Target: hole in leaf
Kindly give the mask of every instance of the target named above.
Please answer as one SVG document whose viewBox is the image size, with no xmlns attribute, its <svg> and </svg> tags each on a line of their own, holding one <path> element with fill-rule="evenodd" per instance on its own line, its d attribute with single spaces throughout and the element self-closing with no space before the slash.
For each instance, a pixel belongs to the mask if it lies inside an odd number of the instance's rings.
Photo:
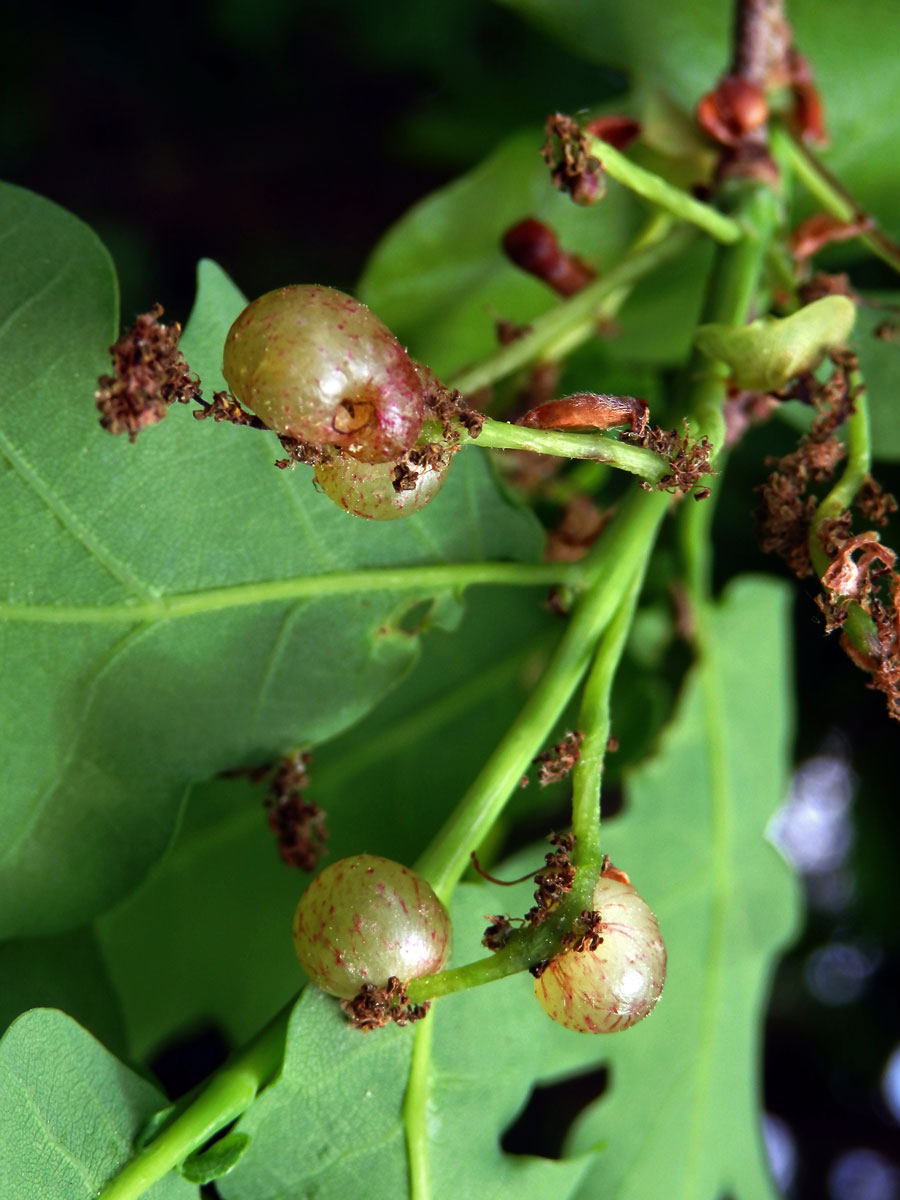
<svg viewBox="0 0 900 1200">
<path fill-rule="evenodd" d="M 396 629 L 410 635 L 414 635 L 428 627 L 434 602 L 430 599 L 415 602 L 401 614 L 397 620 Z"/>
<path fill-rule="evenodd" d="M 166 1043 L 148 1064 L 171 1100 L 177 1099 L 207 1078 L 214 1071 L 224 1063 L 230 1051 L 230 1046 L 220 1029 L 210 1024 L 195 1029 Z"/>
<path fill-rule="evenodd" d="M 408 637 L 414 637 L 429 627 L 435 603 L 433 598 L 415 600 L 396 610 L 386 622 L 378 628 L 377 633 L 379 637 L 398 634 Z"/>
<path fill-rule="evenodd" d="M 525 1107 L 514 1122 L 502 1135 L 501 1148 L 509 1154 L 525 1154 L 557 1160 L 561 1158 L 565 1139 L 573 1123 L 580 1113 L 603 1094 L 609 1085 L 611 1071 L 606 1067 L 601 1067 L 549 1084 L 538 1085 L 532 1091 Z"/>
</svg>

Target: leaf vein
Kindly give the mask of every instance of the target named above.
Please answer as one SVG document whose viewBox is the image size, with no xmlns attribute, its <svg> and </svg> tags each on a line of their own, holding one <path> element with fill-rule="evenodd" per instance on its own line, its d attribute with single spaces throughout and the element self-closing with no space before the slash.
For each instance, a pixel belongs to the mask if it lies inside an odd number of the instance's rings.
<svg viewBox="0 0 900 1200">
<path fill-rule="evenodd" d="M 18 1085 L 18 1089 L 25 1098 L 28 1107 L 46 1138 L 47 1144 L 55 1150 L 67 1162 L 72 1166 L 87 1188 L 93 1190 L 95 1182 L 91 1177 L 87 1169 L 72 1153 L 64 1144 L 47 1122 L 38 1106 L 37 1099 L 20 1075 L 8 1069 L 7 1076 L 14 1085 Z"/>
<path fill-rule="evenodd" d="M 56 771 L 32 804 L 24 822 L 0 852 L 0 865 L 10 859 L 29 836 L 43 815 L 48 803 L 73 759 L 80 744 L 81 736 L 89 716 L 94 696 L 101 680 L 130 645 L 141 636 L 152 632 L 152 626 L 142 625 L 130 630 L 111 647 L 108 654 L 97 663 L 85 683 L 84 698 L 76 725 L 72 732 L 67 749 L 60 757 Z"/>
<path fill-rule="evenodd" d="M 17 449 L 6 435 L 0 429 L 0 448 L 10 465 L 20 476 L 44 505 L 57 519 L 66 531 L 115 579 L 131 591 L 149 600 L 154 594 L 152 588 L 125 564 L 118 559 L 110 550 L 72 511 L 52 490 L 50 486 L 21 449 Z"/>
</svg>

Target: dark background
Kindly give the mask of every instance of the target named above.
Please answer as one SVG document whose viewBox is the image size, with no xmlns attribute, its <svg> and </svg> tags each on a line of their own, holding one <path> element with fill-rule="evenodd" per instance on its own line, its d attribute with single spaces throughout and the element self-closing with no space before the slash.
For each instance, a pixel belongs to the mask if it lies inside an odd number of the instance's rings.
<svg viewBox="0 0 900 1200">
<path fill-rule="evenodd" d="M 350 290 L 376 240 L 415 201 L 478 161 L 503 135 L 556 109 L 574 110 L 615 93 L 625 82 L 571 57 L 504 9 L 476 0 L 431 5 L 412 0 L 390 4 L 222 0 L 205 4 L 77 8 L 19 3 L 6 7 L 0 95 L 0 158 L 4 177 L 52 198 L 95 228 L 117 260 L 124 323 L 159 300 L 173 319 L 184 321 L 192 304 L 196 259 L 215 257 L 251 297 L 280 284 L 317 281 Z M 900 1196 L 898 1129 L 880 1090 L 887 1060 L 899 1044 L 898 870 L 892 851 L 900 842 L 896 776 L 897 732 L 884 715 L 884 707 L 832 642 L 823 644 L 810 587 L 797 586 L 798 763 L 818 763 L 843 797 L 843 805 L 807 786 L 806 820 L 822 820 L 826 867 L 806 874 L 812 902 L 806 931 L 777 974 L 767 1028 L 765 1106 L 796 1155 L 789 1194 L 797 1199 L 888 1200 Z M 595 1095 L 603 1080 L 592 1079 L 551 1096 L 539 1095 L 506 1140 L 507 1148 L 559 1153 L 559 1118 Z M 720 582 L 739 569 L 780 570 L 751 546 L 749 504 L 719 513 Z M 174 1094 L 212 1068 L 224 1049 L 212 1035 L 162 1054 L 156 1068 Z M 732 495 L 750 497 L 772 440 L 756 434 L 734 458 Z M 801 824 L 792 833 L 805 844 L 813 835 Z"/>
<path fill-rule="evenodd" d="M 505 10 L 477 0 L 432 5 L 406 0 L 383 7 L 344 0 L 309 2 L 221 0 L 201 5 L 122 6 L 119 10 L 16 3 L 6 25 L 0 139 L 4 176 L 53 199 L 86 220 L 103 238 L 116 260 L 122 281 L 124 321 L 159 299 L 174 316 L 185 317 L 193 300 L 195 262 L 213 256 L 251 296 L 289 281 L 351 287 L 376 240 L 413 202 L 476 162 L 508 131 L 542 119 L 552 106 L 575 107 L 610 91 L 613 77 L 572 59 Z"/>
</svg>

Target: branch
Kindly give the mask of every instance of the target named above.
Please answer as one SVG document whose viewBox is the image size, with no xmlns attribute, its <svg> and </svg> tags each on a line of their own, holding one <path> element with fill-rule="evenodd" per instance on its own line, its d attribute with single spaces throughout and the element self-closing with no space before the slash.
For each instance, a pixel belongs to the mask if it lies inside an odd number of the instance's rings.
<svg viewBox="0 0 900 1200">
<path fill-rule="evenodd" d="M 733 244 L 743 237 L 744 231 L 740 223 L 711 206 L 696 199 L 688 193 L 668 183 L 658 175 L 637 165 L 608 143 L 590 134 L 584 134 L 589 155 L 598 159 L 604 172 L 621 184 L 680 220 L 695 226 L 721 244 Z"/>
<path fill-rule="evenodd" d="M 773 127 L 772 140 L 776 156 L 787 166 L 828 214 L 844 222 L 865 222 L 866 226 L 858 235 L 863 244 L 876 256 L 900 274 L 900 247 L 878 228 L 873 219 L 857 202 L 849 191 L 834 177 L 814 154 L 783 124 L 779 123 Z"/>
<path fill-rule="evenodd" d="M 667 457 L 646 448 L 626 443 L 599 433 L 572 433 L 554 430 L 540 430 L 493 420 L 487 418 L 477 439 L 477 445 L 494 449 L 515 449 L 579 459 L 589 459 L 616 467 L 638 476 L 650 483 L 656 484 L 672 469 Z"/>
<path fill-rule="evenodd" d="M 643 236 L 626 255 L 601 278 L 531 322 L 528 332 L 479 364 L 454 376 L 449 383 L 464 395 L 470 395 L 532 364 L 550 350 L 573 330 L 580 330 L 581 340 L 585 340 L 596 331 L 592 323 L 607 315 L 603 303 L 622 289 L 630 287 L 683 251 L 691 237 L 690 230 L 678 229 L 648 242 Z"/>
</svg>

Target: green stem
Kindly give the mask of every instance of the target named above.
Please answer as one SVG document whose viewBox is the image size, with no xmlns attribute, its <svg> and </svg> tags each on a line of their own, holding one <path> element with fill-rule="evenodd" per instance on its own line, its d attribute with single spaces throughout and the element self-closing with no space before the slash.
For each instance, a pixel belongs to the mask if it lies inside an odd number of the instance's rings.
<svg viewBox="0 0 900 1200">
<path fill-rule="evenodd" d="M 578 723 L 578 727 L 584 734 L 580 756 L 573 773 L 572 828 L 576 838 L 574 857 L 578 867 L 600 870 L 600 800 L 602 773 L 610 734 L 610 699 L 613 681 L 626 644 L 643 582 L 644 570 L 639 570 L 622 600 L 601 641 L 584 690 Z"/>
<path fill-rule="evenodd" d="M 632 281 L 607 294 L 601 304 L 587 317 L 580 322 L 564 330 L 557 339 L 544 347 L 540 356 L 539 362 L 561 362 L 577 349 L 596 338 L 602 325 L 613 321 L 632 292 L 636 284 Z M 674 223 L 669 215 L 656 209 L 626 250 L 625 259 L 660 242 L 672 231 Z"/>
<path fill-rule="evenodd" d="M 410 1180 L 410 1200 L 428 1200 L 431 1195 L 430 1166 L 428 1151 L 428 1098 L 431 1052 L 433 1040 L 434 1020 L 428 1019 L 419 1023 L 416 1029 L 408 1083 L 403 1106 L 403 1116 L 405 1127 Z"/>
<path fill-rule="evenodd" d="M 714 1021 L 710 1015 L 722 1009 L 724 963 L 727 955 L 727 919 L 733 886 L 728 849 L 733 836 L 733 814 L 738 798 L 734 796 L 729 770 L 727 732 L 722 707 L 723 688 L 721 659 L 712 624 L 712 537 L 713 505 L 721 486 L 721 474 L 712 484 L 712 497 L 702 503 L 682 505 L 680 532 L 703 717 L 703 733 L 708 766 L 712 875 L 712 917 L 705 944 L 704 961 L 707 965 L 697 997 L 703 1041 L 696 1095 L 688 1110 L 687 1173 L 692 1182 L 684 1194 L 695 1195 L 704 1144 L 702 1120 L 708 1110 Z M 704 320 L 741 325 L 752 315 L 764 260 L 780 214 L 776 196 L 760 184 L 742 184 L 733 194 L 750 232 L 745 242 L 720 252 L 705 305 Z M 705 433 L 715 430 L 715 460 L 720 473 L 724 468 L 724 421 L 722 409 L 726 394 L 727 373 L 722 369 L 697 379 L 692 392 L 690 408 Z"/>
<path fill-rule="evenodd" d="M 563 934 L 571 931 L 579 914 L 591 906 L 591 897 L 599 870 L 599 863 L 597 872 L 580 868 L 572 890 L 543 922 L 536 926 L 526 926 L 512 933 L 508 944 L 492 954 L 464 965 L 411 980 L 407 990 L 411 1003 L 421 1003 L 494 982 L 513 974 L 521 973 L 540 961 L 547 960 L 559 951 Z"/>
<path fill-rule="evenodd" d="M 419 1003 L 490 983 L 525 970 L 537 960 L 529 948 L 518 941 L 512 947 L 508 946 L 496 953 L 462 966 L 448 969 L 429 976 L 422 976 L 410 982 L 408 992 L 411 1002 Z"/>
<path fill-rule="evenodd" d="M 604 301 L 622 288 L 629 287 L 680 253 L 693 237 L 692 231 L 682 227 L 672 231 L 665 236 L 634 247 L 624 258 L 600 278 L 533 321 L 528 332 L 477 365 L 453 377 L 450 381 L 460 392 L 467 395 L 486 387 L 532 364 L 572 330 L 596 315 Z"/>
<path fill-rule="evenodd" d="M 846 420 L 847 440 L 847 458 L 844 470 L 840 478 L 819 504 L 812 521 L 810 531 L 810 553 L 815 568 L 820 577 L 831 564 L 823 549 L 820 536 L 822 524 L 826 519 L 836 517 L 849 508 L 866 479 L 871 465 L 871 449 L 869 411 L 861 375 L 857 370 L 850 374 L 850 385 L 855 394 L 855 412 Z"/>
<path fill-rule="evenodd" d="M 666 494 L 632 495 L 591 556 L 582 564 L 594 579 L 580 599 L 569 626 L 539 685 L 416 867 L 446 901 L 469 863 L 469 851 L 479 845 L 499 816 L 515 786 L 584 675 L 598 639 L 612 619 L 623 597 L 645 565 L 668 501 Z M 757 286 L 777 207 L 768 190 L 758 185 L 744 185 L 734 191 L 733 202 L 739 210 L 747 237 L 721 251 L 721 261 L 713 276 L 706 307 L 709 319 L 741 324 L 745 319 Z M 723 438 L 724 422 L 721 411 L 725 392 L 725 370 L 705 364 L 692 389 L 691 408 L 703 433 L 713 427 Z"/>
<path fill-rule="evenodd" d="M 494 449 L 514 449 L 561 456 L 576 459 L 589 459 L 614 466 L 638 476 L 651 483 L 655 483 L 672 470 L 668 459 L 649 449 L 619 441 L 599 433 L 574 433 L 551 430 L 538 430 L 494 420 L 487 418 L 477 439 L 477 445 Z M 468 439 L 470 445 L 474 439 Z"/>
<path fill-rule="evenodd" d="M 710 497 L 702 503 L 682 507 L 678 529 L 681 553 L 685 566 L 685 580 L 689 597 L 704 596 L 710 593 L 712 581 L 712 526 L 716 505 L 721 489 L 717 484 L 712 484 Z"/>
<path fill-rule="evenodd" d="M 831 563 L 824 551 L 821 534 L 823 522 L 838 516 L 850 507 L 868 475 L 871 467 L 871 442 L 869 412 L 864 383 L 860 372 L 856 370 L 850 373 L 850 383 L 855 395 L 855 411 L 846 423 L 848 437 L 846 465 L 841 477 L 819 504 L 811 522 L 809 538 L 810 554 L 815 571 L 821 580 Z M 871 655 L 879 650 L 879 641 L 874 623 L 858 604 L 851 602 L 844 629 L 854 646 L 865 654 Z"/>
<path fill-rule="evenodd" d="M 720 251 L 711 277 L 704 309 L 703 322 L 743 325 L 752 313 L 769 244 L 780 214 L 779 201 L 770 188 L 757 183 L 741 183 L 734 187 L 725 199 L 740 214 L 745 236 L 741 241 Z M 725 438 L 723 406 L 728 369 L 723 363 L 711 363 L 698 353 L 693 358 L 690 370 L 693 380 L 689 408 L 697 427 L 694 432 L 708 437 L 714 446 L 712 462 L 721 451 Z"/>
<path fill-rule="evenodd" d="M 0 620 L 57 624 L 104 624 L 116 622 L 139 623 L 147 621 L 187 617 L 223 610 L 264 604 L 351 593 L 406 590 L 428 592 L 485 584 L 516 586 L 546 586 L 558 583 L 576 583 L 580 572 L 570 564 L 475 562 L 340 571 L 166 596 L 147 603 L 88 606 L 33 606 L 22 604 L 0 605 Z"/>
<path fill-rule="evenodd" d="M 772 144 L 776 159 L 789 165 L 799 181 L 830 216 L 846 222 L 857 220 L 865 213 L 862 207 L 799 140 L 781 124 L 776 124 L 772 131 Z M 859 238 L 870 251 L 896 271 L 900 272 L 900 247 L 876 227 L 859 232 Z"/>
<path fill-rule="evenodd" d="M 134 1200 L 222 1129 L 246 1111 L 261 1089 L 271 1082 L 281 1068 L 288 1023 L 295 1000 L 291 1000 L 235 1059 L 212 1077 L 195 1100 L 152 1141 L 137 1153 L 99 1194 L 96 1200 Z"/>
<path fill-rule="evenodd" d="M 585 565 L 590 567 L 592 581 L 582 596 L 566 634 L 535 693 L 417 867 L 445 900 L 466 866 L 470 848 L 478 844 L 500 812 L 507 797 L 587 668 L 589 649 L 606 630 L 584 696 L 583 719 L 594 738 L 583 748 L 572 815 L 587 859 L 599 857 L 599 828 L 596 799 L 608 731 L 609 690 L 623 649 L 644 570 L 665 505 L 665 497 L 633 495 Z M 747 320 L 779 208 L 768 190 L 756 185 L 742 185 L 732 195 L 747 236 L 721 251 L 706 302 L 706 319 L 740 324 Z M 548 938 L 544 949 L 550 954 L 563 929 L 571 926 L 572 914 L 585 906 L 584 896 L 572 894 L 556 913 L 545 934 L 523 929 L 496 955 L 411 982 L 410 997 L 417 1001 L 480 985 L 524 969 L 542 955 L 535 936 Z M 725 429 L 721 413 L 726 390 L 726 371 L 704 364 L 694 375 L 689 408 L 702 432 Z M 706 502 L 696 506 L 695 531 L 700 534 L 690 572 L 693 584 L 704 596 L 709 571 L 708 534 L 713 510 Z M 588 880 L 590 871 L 578 872 Z"/>
<path fill-rule="evenodd" d="M 610 144 L 596 137 L 587 135 L 587 148 L 589 153 L 599 160 L 605 173 L 627 188 L 680 220 L 692 224 L 722 244 L 738 243 L 743 237 L 745 232 L 740 222 L 728 216 L 717 209 L 696 199 L 688 193 L 670 184 L 658 175 L 637 165 Z"/>
<path fill-rule="evenodd" d="M 478 846 L 490 830 L 527 767 L 540 748 L 587 669 L 598 637 L 609 623 L 637 574 L 642 571 L 670 499 L 666 493 L 633 493 L 597 547 L 597 553 L 582 564 L 590 567 L 593 580 L 579 601 L 567 629 L 537 687 L 448 820 L 415 867 L 446 902 L 469 863 L 470 851 Z"/>
</svg>

